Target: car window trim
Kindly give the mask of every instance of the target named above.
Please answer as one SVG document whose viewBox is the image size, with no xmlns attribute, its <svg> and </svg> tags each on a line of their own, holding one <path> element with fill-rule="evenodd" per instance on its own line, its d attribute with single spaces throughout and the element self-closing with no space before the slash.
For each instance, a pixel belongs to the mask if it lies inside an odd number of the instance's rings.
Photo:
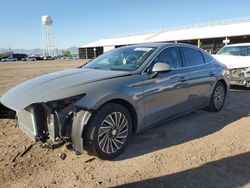
<svg viewBox="0 0 250 188">
<path fill-rule="evenodd" d="M 153 62 L 159 54 L 168 48 L 170 48 L 174 47 L 178 48 L 179 53 L 181 60 L 180 58 L 181 62 L 181 66 L 183 67 L 179 68 L 175 68 L 174 70 L 180 69 L 184 67 L 183 59 L 182 57 L 182 53 L 181 53 L 179 45 L 173 45 L 165 47 L 158 52 L 150 61 L 148 64 L 143 70 L 141 74 L 147 74 L 147 71 L 146 71 L 148 68 Z"/>
<path fill-rule="evenodd" d="M 190 68 L 202 66 L 210 64 L 214 62 L 214 58 L 212 56 L 212 60 L 206 63 L 205 64 L 205 59 L 203 64 L 202 64 L 190 66 L 185 66 L 186 64 L 183 53 L 181 48 L 186 46 L 182 46 L 172 45 L 173 46 L 169 46 L 162 49 L 157 53 L 143 70 L 141 74 L 149 74 L 146 71 L 146 70 L 152 63 L 159 54 L 166 49 L 172 47 L 178 47 L 179 49 L 179 50 L 181 57 L 182 62 L 182 66 L 181 68 L 177 68 L 173 70 L 178 70 L 188 68 Z M 198 49 L 192 47 L 188 47 L 186 48 L 191 48 L 197 50 L 201 53 L 202 53 L 202 51 Z M 204 59 L 203 55 L 202 56 Z"/>
<path fill-rule="evenodd" d="M 200 51 L 201 52 L 205 62 L 205 64 L 212 62 L 214 60 L 212 55 L 211 55 L 205 51 L 204 52 Z M 205 58 L 205 54 L 206 56 L 210 55 L 211 56 L 211 60 L 207 62 L 206 62 Z"/>
</svg>

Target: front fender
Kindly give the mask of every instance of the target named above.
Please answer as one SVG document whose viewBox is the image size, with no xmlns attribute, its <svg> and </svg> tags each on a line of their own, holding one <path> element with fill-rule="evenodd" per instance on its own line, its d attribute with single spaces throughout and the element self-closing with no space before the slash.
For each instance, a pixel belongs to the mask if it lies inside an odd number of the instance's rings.
<svg viewBox="0 0 250 188">
<path fill-rule="evenodd" d="M 102 106 L 104 104 L 110 101 L 117 100 L 122 100 L 130 104 L 134 109 L 136 113 L 137 119 L 138 124 L 140 124 L 142 119 L 144 115 L 143 94 L 143 88 L 135 83 L 141 82 L 141 78 L 140 75 L 132 76 L 131 75 L 131 79 L 128 79 L 128 77 L 124 78 L 118 78 L 114 80 L 105 81 L 99 82 L 92 84 L 85 85 L 86 93 L 86 94 L 82 99 L 78 101 L 75 105 L 82 109 L 92 112 L 96 110 Z"/>
<path fill-rule="evenodd" d="M 129 103 L 137 110 L 138 110 L 138 107 L 136 102 L 131 98 L 122 94 L 116 93 L 115 94 L 111 94 L 103 97 L 99 99 L 93 100 L 91 100 L 87 101 L 87 99 L 83 99 L 79 101 L 78 102 L 76 105 L 82 108 L 86 108 L 90 111 L 94 111 L 101 107 L 104 104 L 110 101 L 115 100 L 123 100 Z"/>
</svg>

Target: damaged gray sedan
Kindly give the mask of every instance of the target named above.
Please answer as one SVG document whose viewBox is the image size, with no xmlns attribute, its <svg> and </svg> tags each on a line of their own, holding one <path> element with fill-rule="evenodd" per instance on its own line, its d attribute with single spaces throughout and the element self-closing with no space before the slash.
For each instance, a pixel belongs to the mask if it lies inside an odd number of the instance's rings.
<svg viewBox="0 0 250 188">
<path fill-rule="evenodd" d="M 114 49 L 100 56 L 81 67 L 75 69 L 57 72 L 37 77 L 27 81 L 9 90 L 0 100 L 3 105 L 15 111 L 20 129 L 35 141 L 47 141 L 55 143 L 61 140 L 72 143 L 73 149 L 81 153 L 86 151 L 103 159 L 112 159 L 121 153 L 127 145 L 132 133 L 137 133 L 142 130 L 190 112 L 204 108 L 215 112 L 222 109 L 228 90 L 228 74 L 225 67 L 204 51 L 193 46 L 184 44 L 150 43 L 149 44 L 135 45 Z"/>
</svg>

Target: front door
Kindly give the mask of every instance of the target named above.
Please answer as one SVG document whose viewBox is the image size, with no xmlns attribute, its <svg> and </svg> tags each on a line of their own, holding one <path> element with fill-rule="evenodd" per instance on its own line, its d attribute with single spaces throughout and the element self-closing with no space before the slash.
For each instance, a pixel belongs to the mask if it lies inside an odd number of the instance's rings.
<svg viewBox="0 0 250 188">
<path fill-rule="evenodd" d="M 144 97 L 144 105 L 145 113 L 144 126 L 146 127 L 178 114 L 185 111 L 185 104 L 188 99 L 188 85 L 186 81 L 188 80 L 187 74 L 182 67 L 183 67 L 182 58 L 181 59 L 180 51 L 178 47 L 169 47 L 162 51 L 154 60 L 151 64 L 146 73 L 142 75 L 143 79 Z M 172 70 L 168 72 L 164 73 L 159 73 L 155 78 L 151 78 L 152 73 L 150 71 L 155 63 L 158 62 L 169 64 L 172 68 Z"/>
</svg>

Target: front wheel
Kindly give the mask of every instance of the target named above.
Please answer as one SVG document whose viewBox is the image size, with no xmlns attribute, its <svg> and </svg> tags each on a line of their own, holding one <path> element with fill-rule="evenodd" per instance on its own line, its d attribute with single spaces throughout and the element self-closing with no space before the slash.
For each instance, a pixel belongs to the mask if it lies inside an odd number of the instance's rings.
<svg viewBox="0 0 250 188">
<path fill-rule="evenodd" d="M 222 82 L 218 82 L 215 87 L 213 93 L 212 92 L 209 108 L 208 106 L 209 111 L 213 112 L 217 112 L 221 110 L 223 107 L 225 102 L 226 94 L 226 89 L 223 83 Z"/>
<path fill-rule="evenodd" d="M 130 114 L 126 108 L 121 105 L 114 103 L 108 103 L 96 111 L 93 115 L 86 129 L 83 134 L 84 145 L 89 154 L 95 155 L 102 159 L 106 159 L 108 160 L 112 159 L 120 154 L 124 150 L 127 145 L 132 132 L 132 120 Z"/>
</svg>

